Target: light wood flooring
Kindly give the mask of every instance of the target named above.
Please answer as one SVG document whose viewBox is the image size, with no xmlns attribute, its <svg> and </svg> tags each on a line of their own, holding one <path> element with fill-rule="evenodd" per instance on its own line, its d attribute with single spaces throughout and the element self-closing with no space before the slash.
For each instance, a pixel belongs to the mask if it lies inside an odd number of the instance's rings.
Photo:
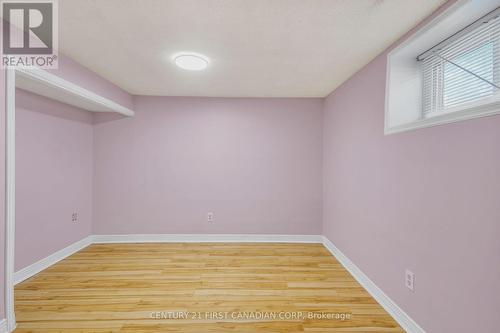
<svg viewBox="0 0 500 333">
<path fill-rule="evenodd" d="M 76 333 L 133 332 L 148 333 L 171 332 L 237 332 L 241 333 L 260 332 L 404 332 L 397 324 L 332 256 L 321 244 L 249 243 L 146 243 L 142 244 L 96 244 L 88 247 L 16 286 L 15 291 L 15 304 L 18 326 L 15 333 Z M 309 315 L 322 313 L 331 317 L 310 319 Z M 168 319 L 186 313 L 188 318 Z"/>
</svg>

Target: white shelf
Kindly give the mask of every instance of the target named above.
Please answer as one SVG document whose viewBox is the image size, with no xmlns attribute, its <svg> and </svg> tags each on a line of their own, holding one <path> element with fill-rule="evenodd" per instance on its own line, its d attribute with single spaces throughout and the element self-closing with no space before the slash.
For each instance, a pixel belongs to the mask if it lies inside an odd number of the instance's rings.
<svg viewBox="0 0 500 333">
<path fill-rule="evenodd" d="M 15 82 L 16 87 L 71 105 L 93 112 L 113 112 L 128 116 L 134 116 L 134 111 L 108 99 L 48 72 L 40 69 L 15 68 L 16 75 Z"/>
</svg>

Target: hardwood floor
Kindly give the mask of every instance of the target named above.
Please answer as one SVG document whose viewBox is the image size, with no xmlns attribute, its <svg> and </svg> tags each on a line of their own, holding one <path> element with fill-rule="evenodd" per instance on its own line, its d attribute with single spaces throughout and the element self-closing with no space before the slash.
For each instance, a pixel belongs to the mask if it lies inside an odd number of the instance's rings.
<svg viewBox="0 0 500 333">
<path fill-rule="evenodd" d="M 142 333 L 177 332 L 342 332 L 404 332 L 397 324 L 331 255 L 321 244 L 243 243 L 148 243 L 144 244 L 96 244 L 88 247 L 16 286 L 15 297 L 18 326 L 16 333 L 48 333 L 63 332 L 71 333 L 138 332 Z M 308 318 L 313 314 L 317 316 L 323 314 L 331 318 Z M 187 319 L 173 318 L 182 315 L 187 315 Z"/>
</svg>

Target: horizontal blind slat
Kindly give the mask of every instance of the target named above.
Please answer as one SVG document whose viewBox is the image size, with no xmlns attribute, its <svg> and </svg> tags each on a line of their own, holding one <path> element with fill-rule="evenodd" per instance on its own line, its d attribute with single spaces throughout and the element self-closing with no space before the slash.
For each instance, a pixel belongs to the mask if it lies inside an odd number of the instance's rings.
<svg viewBox="0 0 500 333">
<path fill-rule="evenodd" d="M 500 17 L 497 17 L 471 31 L 465 35 L 449 44 L 422 60 L 423 90 L 423 117 L 439 112 L 446 111 L 446 109 L 489 97 L 500 93 L 499 89 L 493 86 L 500 84 Z"/>
</svg>

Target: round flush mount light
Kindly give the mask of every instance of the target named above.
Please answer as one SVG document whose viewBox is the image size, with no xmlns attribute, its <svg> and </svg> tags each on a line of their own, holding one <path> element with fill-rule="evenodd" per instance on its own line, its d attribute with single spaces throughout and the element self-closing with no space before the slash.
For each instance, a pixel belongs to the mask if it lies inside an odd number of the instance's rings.
<svg viewBox="0 0 500 333">
<path fill-rule="evenodd" d="M 174 56 L 174 61 L 177 66 L 185 70 L 196 71 L 204 70 L 208 67 L 209 61 L 207 57 L 200 54 L 190 53 L 181 53 Z"/>
</svg>

